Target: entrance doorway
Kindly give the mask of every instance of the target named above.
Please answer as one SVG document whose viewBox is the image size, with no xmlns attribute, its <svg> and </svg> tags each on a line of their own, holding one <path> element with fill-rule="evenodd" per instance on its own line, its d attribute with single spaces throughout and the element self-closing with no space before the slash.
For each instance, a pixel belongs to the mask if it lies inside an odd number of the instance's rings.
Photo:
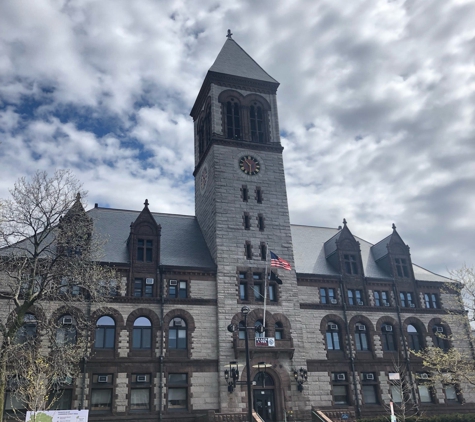
<svg viewBox="0 0 475 422">
<path fill-rule="evenodd" d="M 254 378 L 255 385 L 253 391 L 253 405 L 254 409 L 265 422 L 272 422 L 276 421 L 275 394 L 274 396 L 275 387 L 274 380 L 268 373 L 262 372 L 258 372 Z"/>
</svg>

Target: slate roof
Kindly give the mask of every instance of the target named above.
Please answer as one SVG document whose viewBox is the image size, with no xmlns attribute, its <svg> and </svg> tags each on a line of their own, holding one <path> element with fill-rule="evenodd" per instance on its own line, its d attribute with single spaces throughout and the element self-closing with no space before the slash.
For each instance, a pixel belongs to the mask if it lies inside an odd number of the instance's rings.
<svg viewBox="0 0 475 422">
<path fill-rule="evenodd" d="M 388 254 L 387 244 L 388 244 L 391 238 L 392 234 L 391 234 L 376 244 L 371 247 L 373 248 L 371 248 L 373 256 L 376 261 L 385 256 Z"/>
<path fill-rule="evenodd" d="M 215 264 L 208 250 L 195 216 L 191 216 L 151 213 L 161 228 L 161 264 L 164 265 L 199 268 L 215 268 Z M 86 213 L 93 218 L 95 231 L 105 242 L 103 256 L 99 259 L 104 262 L 117 263 L 129 263 L 127 243 L 130 231 L 130 224 L 136 220 L 141 212 L 97 207 L 90 210 Z"/>
<path fill-rule="evenodd" d="M 279 83 L 267 73 L 231 38 L 228 38 L 217 57 L 214 63 L 208 71 L 213 72 L 248 78 L 268 82 Z"/>
<path fill-rule="evenodd" d="M 215 264 L 209 252 L 196 218 L 192 216 L 156 213 L 152 213 L 157 223 L 161 225 L 161 264 L 171 266 L 215 269 Z M 340 275 L 328 262 L 325 256 L 325 242 L 333 238 L 338 238 L 339 229 L 321 227 L 297 225 L 291 225 L 294 253 L 295 265 L 297 273 L 336 276 Z M 92 208 L 86 213 L 93 219 L 95 231 L 106 240 L 104 254 L 100 260 L 104 262 L 119 263 L 129 263 L 127 244 L 130 230 L 130 224 L 136 220 L 141 211 L 135 211 L 105 208 Z M 365 277 L 391 280 L 392 278 L 375 263 L 374 248 L 372 244 L 356 236 L 355 238 L 360 244 Z M 414 273 L 417 280 L 446 282 L 453 281 L 448 278 L 435 274 L 419 266 L 413 264 Z M 387 238 L 377 244 L 382 246 Z"/>
<path fill-rule="evenodd" d="M 339 233 L 338 229 L 320 227 L 296 225 L 291 225 L 291 230 L 293 242 L 295 265 L 297 273 L 311 274 L 330 275 L 338 276 L 339 273 L 329 264 L 325 257 L 325 242 Z M 391 279 L 389 275 L 379 268 L 371 251 L 372 244 L 356 236 L 354 237 L 360 244 L 364 273 L 366 277 L 372 278 Z M 453 281 L 448 278 L 433 273 L 419 266 L 413 264 L 414 273 L 417 280 L 426 281 L 433 281 L 448 282 Z"/>
</svg>

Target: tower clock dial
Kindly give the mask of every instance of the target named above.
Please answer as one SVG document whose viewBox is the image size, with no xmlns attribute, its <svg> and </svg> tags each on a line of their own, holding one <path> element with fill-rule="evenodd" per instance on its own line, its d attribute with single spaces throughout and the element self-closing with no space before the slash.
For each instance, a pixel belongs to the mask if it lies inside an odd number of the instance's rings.
<svg viewBox="0 0 475 422">
<path fill-rule="evenodd" d="M 259 173 L 260 169 L 260 165 L 259 161 L 255 158 L 249 155 L 248 155 L 241 157 L 239 161 L 239 166 L 242 172 L 248 175 L 255 175 Z"/>
</svg>

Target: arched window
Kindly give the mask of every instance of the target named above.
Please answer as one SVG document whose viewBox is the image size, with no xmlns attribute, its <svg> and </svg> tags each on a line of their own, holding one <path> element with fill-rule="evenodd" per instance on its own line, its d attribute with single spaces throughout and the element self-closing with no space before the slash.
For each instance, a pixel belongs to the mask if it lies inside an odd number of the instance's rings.
<svg viewBox="0 0 475 422">
<path fill-rule="evenodd" d="M 95 348 L 100 349 L 113 349 L 115 346 L 115 322 L 113 318 L 109 316 L 103 316 L 98 319 L 96 324 L 95 339 Z"/>
<path fill-rule="evenodd" d="M 330 350 L 341 350 L 341 343 L 339 329 L 338 325 L 333 322 L 330 322 L 327 326 L 326 337 L 327 349 Z"/>
<path fill-rule="evenodd" d="M 355 340 L 356 350 L 359 351 L 369 351 L 370 349 L 367 333 L 367 328 L 365 324 L 361 323 L 357 323 L 356 325 L 355 323 Z"/>
<path fill-rule="evenodd" d="M 434 344 L 439 348 L 445 351 L 448 351 L 450 347 L 449 342 L 447 338 L 447 334 L 445 329 L 442 325 L 438 324 L 433 327 L 434 339 Z"/>
<path fill-rule="evenodd" d="M 382 346 L 384 351 L 396 351 L 397 349 L 397 344 L 395 339 L 394 330 L 393 326 L 390 324 L 383 324 L 381 330 L 381 334 Z"/>
<path fill-rule="evenodd" d="M 16 344 L 23 344 L 35 339 L 37 334 L 37 321 L 35 315 L 30 313 L 26 313 L 24 317 L 24 322 L 22 326 L 18 330 L 16 334 Z"/>
<path fill-rule="evenodd" d="M 251 141 L 254 142 L 262 143 L 266 142 L 265 135 L 264 125 L 263 110 L 261 106 L 255 101 L 250 107 L 250 117 L 251 137 Z"/>
<path fill-rule="evenodd" d="M 70 315 L 64 315 L 59 318 L 58 323 L 58 327 L 56 331 L 56 345 L 60 346 L 76 344 L 77 338 L 77 332 L 74 318 Z"/>
<path fill-rule="evenodd" d="M 187 332 L 186 323 L 181 317 L 176 317 L 171 320 L 169 324 L 169 349 L 187 349 Z"/>
<path fill-rule="evenodd" d="M 151 323 L 149 319 L 145 317 L 140 317 L 135 320 L 133 327 L 133 334 L 132 349 L 150 349 L 152 341 L 152 332 Z"/>
<path fill-rule="evenodd" d="M 421 336 L 417 329 L 414 325 L 408 325 L 407 330 L 408 336 L 409 348 L 414 351 L 419 351 L 423 348 L 422 340 Z"/>
<path fill-rule="evenodd" d="M 278 340 L 282 340 L 284 337 L 284 331 L 283 324 L 280 322 L 276 322 L 275 325 L 275 339 Z"/>
<path fill-rule="evenodd" d="M 258 332 L 263 329 L 261 328 L 263 325 L 263 324 L 262 320 L 257 320 L 254 326 L 256 331 L 255 332 L 255 337 L 262 337 L 262 338 L 267 336 L 267 330 L 264 330 L 264 332 Z"/>
<path fill-rule="evenodd" d="M 226 135 L 228 139 L 241 139 L 241 125 L 240 110 L 240 106 L 232 97 L 226 104 Z"/>
<path fill-rule="evenodd" d="M 245 325 L 243 321 L 240 321 L 239 324 L 239 329 L 238 333 L 239 339 L 240 339 L 244 340 L 246 336 L 246 329 Z"/>
</svg>

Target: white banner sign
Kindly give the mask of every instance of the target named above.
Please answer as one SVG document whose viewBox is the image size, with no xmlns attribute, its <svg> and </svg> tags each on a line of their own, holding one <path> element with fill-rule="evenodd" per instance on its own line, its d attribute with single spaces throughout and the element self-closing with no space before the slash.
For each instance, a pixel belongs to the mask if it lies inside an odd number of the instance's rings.
<svg viewBox="0 0 475 422">
<path fill-rule="evenodd" d="M 256 337 L 255 340 L 255 345 L 258 347 L 275 347 L 275 338 L 271 337 Z"/>
<path fill-rule="evenodd" d="M 57 410 L 53 411 L 39 411 L 35 412 L 29 411 L 27 413 L 25 422 L 88 422 L 88 410 Z"/>
</svg>

